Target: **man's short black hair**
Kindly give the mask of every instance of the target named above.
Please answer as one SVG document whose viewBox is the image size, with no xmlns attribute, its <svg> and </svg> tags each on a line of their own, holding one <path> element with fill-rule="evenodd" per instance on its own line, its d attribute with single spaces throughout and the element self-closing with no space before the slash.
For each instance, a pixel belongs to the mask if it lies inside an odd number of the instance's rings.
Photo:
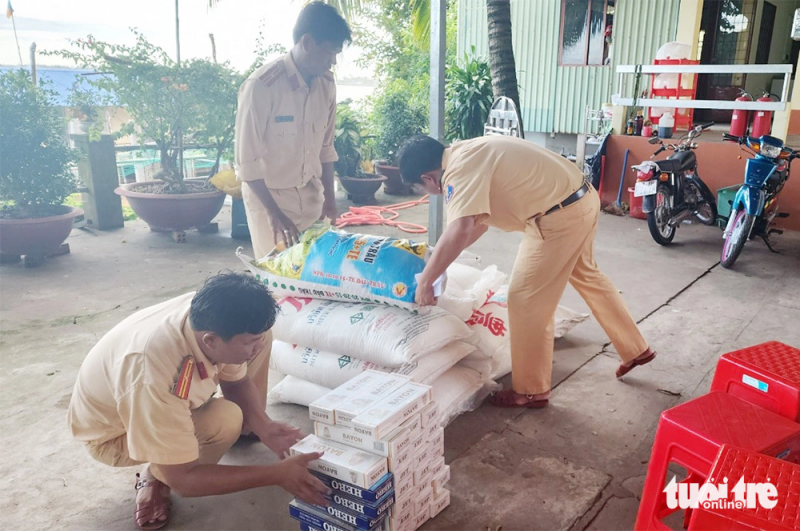
<svg viewBox="0 0 800 531">
<path fill-rule="evenodd" d="M 426 172 L 438 169 L 442 167 L 442 158 L 445 147 L 442 143 L 431 137 L 426 135 L 417 135 L 408 139 L 402 144 L 397 156 L 397 160 L 401 175 L 404 182 L 409 184 L 422 183 L 421 175 Z"/>
<path fill-rule="evenodd" d="M 191 302 L 190 321 L 193 331 L 211 331 L 227 342 L 234 336 L 245 333 L 257 335 L 269 330 L 274 324 L 277 316 L 278 306 L 268 289 L 263 283 L 251 276 L 232 272 L 224 272 L 208 278 L 202 288 L 197 291 Z"/>
<path fill-rule="evenodd" d="M 297 44 L 305 34 L 310 34 L 317 43 L 330 42 L 337 46 L 341 46 L 352 41 L 351 31 L 347 23 L 336 8 L 319 1 L 315 1 L 308 4 L 301 10 L 293 30 L 294 43 Z"/>
</svg>

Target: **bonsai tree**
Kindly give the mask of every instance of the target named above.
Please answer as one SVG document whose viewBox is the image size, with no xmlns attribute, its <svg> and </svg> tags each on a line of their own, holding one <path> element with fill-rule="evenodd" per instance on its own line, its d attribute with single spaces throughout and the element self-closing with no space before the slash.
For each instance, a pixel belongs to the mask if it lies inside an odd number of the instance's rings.
<svg viewBox="0 0 800 531">
<path fill-rule="evenodd" d="M 109 75 L 94 76 L 87 82 L 104 91 L 107 104 L 123 105 L 134 119 L 122 132 L 127 133 L 135 132 L 154 143 L 160 155 L 161 171 L 156 177 L 166 182 L 164 193 L 185 193 L 190 191 L 184 182 L 182 169 L 178 167 L 178 151 L 176 147 L 179 131 L 183 133 L 184 145 L 194 142 L 213 150 L 215 159 L 212 175 L 218 171 L 222 156 L 229 151 L 233 143 L 238 88 L 245 78 L 225 63 L 218 64 L 206 59 L 196 59 L 184 62 L 179 67 L 163 49 L 150 43 L 143 35 L 134 30 L 135 44 L 131 46 L 117 45 L 94 40 L 91 36 L 71 42 L 79 51 L 60 51 L 53 54 L 71 59 L 80 66 L 90 68 Z"/>
<path fill-rule="evenodd" d="M 192 110 L 190 116 L 184 117 L 184 127 L 192 134 L 191 138 L 199 144 L 209 146 L 214 151 L 215 163 L 211 171 L 212 176 L 218 172 L 221 159 L 233 146 L 238 95 L 239 86 L 244 82 L 245 77 L 233 70 L 227 62 L 219 64 L 203 59 L 189 60 L 185 65 L 188 89 L 186 95 Z"/>
<path fill-rule="evenodd" d="M 356 113 L 352 108 L 350 100 L 338 103 L 335 125 L 334 147 L 339 158 L 334 164 L 335 171 L 341 177 L 360 177 L 365 176 L 360 166 L 362 155 L 362 143 L 360 121 Z"/>
<path fill-rule="evenodd" d="M 45 83 L 35 86 L 28 71 L 19 68 L 0 75 L 0 115 L 3 125 L 0 129 L 0 198 L 3 204 L 0 214 L 3 218 L 34 218 L 62 214 L 64 209 L 58 207 L 64 202 L 65 198 L 76 190 L 75 178 L 71 170 L 71 165 L 75 160 L 75 154 L 68 146 L 64 136 L 65 122 L 59 110 L 55 105 L 55 91 L 48 89 Z"/>
<path fill-rule="evenodd" d="M 67 103 L 70 108 L 70 114 L 72 118 L 76 119 L 80 122 L 89 124 L 87 131 L 91 140 L 99 140 L 104 125 L 98 120 L 102 117 L 99 108 L 101 105 L 100 99 L 95 92 L 88 86 L 88 82 L 81 76 L 76 76 L 76 80 L 67 98 Z"/>
<path fill-rule="evenodd" d="M 150 43 L 141 33 L 133 31 L 136 41 L 133 46 L 117 45 L 95 40 L 92 36 L 71 42 L 79 51 L 59 51 L 51 54 L 71 59 L 79 66 L 96 70 L 105 74 L 91 77 L 88 83 L 104 91 L 105 104 L 125 106 L 134 120 L 123 129 L 123 134 L 137 133 L 155 143 L 157 149 L 160 154 L 161 170 L 157 177 L 165 181 L 164 193 L 186 193 L 188 189 L 183 181 L 183 175 L 177 164 L 178 152 L 175 148 L 179 128 L 184 127 L 183 119 L 191 115 L 192 98 L 186 96 L 188 89 L 188 69 L 180 68 L 163 49 Z"/>
</svg>

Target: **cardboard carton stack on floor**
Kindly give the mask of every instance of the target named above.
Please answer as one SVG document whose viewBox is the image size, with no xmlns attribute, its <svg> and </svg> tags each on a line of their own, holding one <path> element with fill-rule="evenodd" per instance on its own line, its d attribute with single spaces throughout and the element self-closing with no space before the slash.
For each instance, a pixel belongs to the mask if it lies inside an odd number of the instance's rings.
<svg viewBox="0 0 800 531">
<path fill-rule="evenodd" d="M 308 529 L 348 529 L 404 531 L 413 531 L 441 512 L 450 503 L 450 494 L 446 487 L 450 472 L 444 460 L 444 432 L 440 421 L 438 405 L 432 401 L 430 386 L 414 383 L 404 376 L 370 371 L 361 374 L 312 403 L 309 409 L 311 419 L 315 422 L 315 434 L 309 436 L 292 447 L 292 453 L 325 452 L 324 456 L 309 466 L 334 492 L 328 508 L 309 506 L 295 500 L 290 507 L 290 513 Z"/>
</svg>

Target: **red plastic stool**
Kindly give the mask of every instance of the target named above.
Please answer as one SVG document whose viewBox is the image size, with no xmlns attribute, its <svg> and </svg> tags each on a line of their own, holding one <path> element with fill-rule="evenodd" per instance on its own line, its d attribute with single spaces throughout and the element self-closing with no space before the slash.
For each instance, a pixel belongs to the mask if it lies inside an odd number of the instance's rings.
<svg viewBox="0 0 800 531">
<path fill-rule="evenodd" d="M 800 425 L 730 394 L 717 392 L 712 392 L 663 412 L 659 421 L 635 526 L 635 530 L 671 529 L 661 521 L 677 510 L 668 508 L 663 490 L 669 465 L 674 462 L 688 470 L 688 476 L 682 481 L 688 483 L 704 483 L 722 444 L 731 444 L 744 449 L 772 456 L 779 456 L 796 461 L 800 455 Z M 687 510 L 685 524 L 689 523 Z"/>
<path fill-rule="evenodd" d="M 728 500 L 733 501 L 737 498 L 732 490 L 742 477 L 745 483 L 757 483 L 768 482 L 773 484 L 777 491 L 777 503 L 771 510 L 761 507 L 756 496 L 756 508 L 711 508 L 700 507 L 694 510 L 688 530 L 693 531 L 775 530 L 800 530 L 800 466 L 767 456 L 724 444 L 709 475 L 709 482 L 717 486 L 724 484 L 724 477 L 728 480 Z"/>
<path fill-rule="evenodd" d="M 779 342 L 773 341 L 722 355 L 719 359 L 710 391 L 727 392 L 782 416 L 800 422 L 800 350 Z"/>
</svg>

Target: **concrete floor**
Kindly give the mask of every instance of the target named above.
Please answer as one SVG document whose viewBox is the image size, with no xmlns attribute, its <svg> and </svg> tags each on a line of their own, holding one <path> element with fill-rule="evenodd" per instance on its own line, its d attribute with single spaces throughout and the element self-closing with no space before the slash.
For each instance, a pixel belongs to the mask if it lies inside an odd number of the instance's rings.
<svg viewBox="0 0 800 531">
<path fill-rule="evenodd" d="M 748 245 L 733 272 L 717 265 L 722 233 L 714 227 L 682 226 L 671 249 L 658 247 L 650 238 L 644 222 L 603 215 L 597 240 L 597 261 L 619 287 L 659 358 L 619 382 L 613 377 L 618 360 L 597 322 L 585 322 L 556 344 L 553 397 L 549 408 L 539 411 L 498 410 L 487 405 L 461 417 L 446 429 L 446 457 L 452 468 L 452 506 L 424 529 L 480 530 L 491 529 L 632 529 L 659 412 L 707 391 L 716 359 L 725 351 L 774 339 L 800 347 L 800 234 L 776 236 L 782 255 L 771 254 L 759 241 Z M 133 529 L 133 469 L 110 469 L 92 460 L 81 445 L 71 440 L 64 417 L 77 370 L 90 347 L 117 322 L 138 309 L 197 288 L 206 276 L 224 269 L 242 269 L 233 252 L 240 243 L 229 238 L 230 211 L 226 206 L 218 217 L 219 234 L 190 233 L 186 244 L 175 244 L 168 235 L 151 233 L 140 220 L 114 232 L 74 231 L 68 241 L 73 254 L 52 259 L 37 270 L 11 264 L 0 266 L 0 354 L 7 371 L 0 375 L 0 445 L 0 529 Z M 298 529 L 285 512 L 290 495 L 272 487 L 205 499 L 176 499 L 171 529 Z M 512 268 L 519 236 L 493 231 L 470 249 L 508 273 Z M 261 445 L 239 443 L 224 459 L 226 463 L 266 463 L 275 458 Z M 268 409 L 271 415 L 309 429 L 305 408 L 275 404 Z M 589 311 L 570 287 L 562 302 L 575 310 Z M 402 220 L 426 222 L 426 206 L 404 211 Z M 367 233 L 396 234 L 392 229 L 368 228 Z"/>
</svg>

